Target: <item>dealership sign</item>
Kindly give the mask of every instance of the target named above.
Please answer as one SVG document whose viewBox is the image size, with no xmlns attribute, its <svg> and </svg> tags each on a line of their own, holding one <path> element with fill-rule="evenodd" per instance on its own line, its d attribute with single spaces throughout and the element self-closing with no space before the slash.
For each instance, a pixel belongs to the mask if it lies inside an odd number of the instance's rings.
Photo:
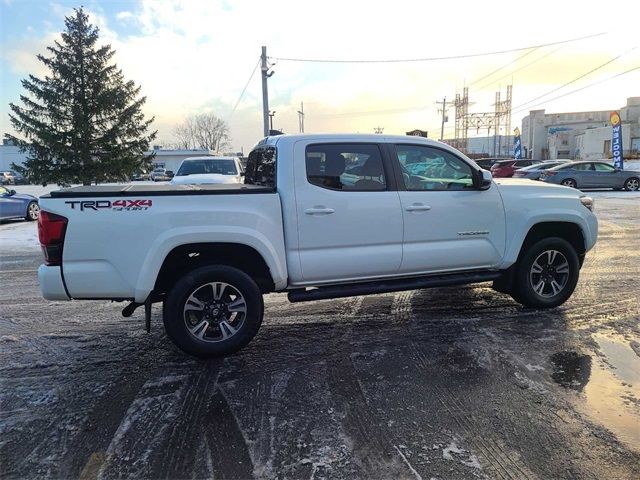
<svg viewBox="0 0 640 480">
<path fill-rule="evenodd" d="M 521 159 L 522 157 L 521 142 L 521 138 L 520 131 L 518 127 L 517 126 L 514 130 L 514 159 Z"/>
<path fill-rule="evenodd" d="M 614 165 L 616 168 L 623 169 L 623 160 L 622 137 L 622 129 L 620 115 L 616 112 L 612 112 L 610 115 L 610 122 L 612 126 L 612 140 L 611 147 L 613 158 Z"/>
</svg>

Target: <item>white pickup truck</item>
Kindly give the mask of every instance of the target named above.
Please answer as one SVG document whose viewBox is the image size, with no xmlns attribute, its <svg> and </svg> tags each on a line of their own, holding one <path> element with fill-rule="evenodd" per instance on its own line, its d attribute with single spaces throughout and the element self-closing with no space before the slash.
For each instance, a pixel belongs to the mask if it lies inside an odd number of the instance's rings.
<svg viewBox="0 0 640 480">
<path fill-rule="evenodd" d="M 523 305 L 539 308 L 555 307 L 567 300 L 574 290 L 585 254 L 597 241 L 597 220 L 592 211 L 593 201 L 575 189 L 525 180 L 495 179 L 460 152 L 445 144 L 419 137 L 327 134 L 266 137 L 249 155 L 244 185 L 138 185 L 75 187 L 54 192 L 40 198 L 39 237 L 46 258 L 38 273 L 43 296 L 49 300 L 94 299 L 130 300 L 122 315 L 130 316 L 136 307 L 145 305 L 148 326 L 151 303 L 163 302 L 164 325 L 170 338 L 186 353 L 201 356 L 225 355 L 239 350 L 255 336 L 263 319 L 263 293 L 287 291 L 292 302 L 491 281 L 496 290 L 509 294 Z"/>
</svg>

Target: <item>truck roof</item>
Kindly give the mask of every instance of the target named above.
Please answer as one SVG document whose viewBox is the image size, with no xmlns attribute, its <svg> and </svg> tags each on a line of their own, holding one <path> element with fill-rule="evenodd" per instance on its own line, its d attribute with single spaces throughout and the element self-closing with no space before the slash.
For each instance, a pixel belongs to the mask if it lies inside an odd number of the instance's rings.
<svg viewBox="0 0 640 480">
<path fill-rule="evenodd" d="M 464 155 L 446 143 L 424 137 L 401 135 L 367 134 L 357 133 L 320 133 L 308 134 L 302 133 L 300 134 L 287 134 L 265 137 L 259 141 L 256 147 L 264 145 L 282 146 L 302 140 L 335 141 L 342 141 L 346 142 L 350 141 L 363 142 L 392 143 L 403 143 L 422 144 L 432 146 L 451 151 L 459 155 Z"/>
<path fill-rule="evenodd" d="M 300 134 L 286 134 L 266 137 L 260 143 L 276 144 L 282 142 L 292 142 L 301 140 L 328 139 L 342 139 L 346 140 L 355 139 L 362 141 L 388 142 L 409 141 L 419 143 L 438 145 L 442 145 L 444 143 L 423 137 L 414 136 L 400 135 L 368 134 L 356 133 L 316 133 L 310 134 L 302 133 Z"/>
</svg>

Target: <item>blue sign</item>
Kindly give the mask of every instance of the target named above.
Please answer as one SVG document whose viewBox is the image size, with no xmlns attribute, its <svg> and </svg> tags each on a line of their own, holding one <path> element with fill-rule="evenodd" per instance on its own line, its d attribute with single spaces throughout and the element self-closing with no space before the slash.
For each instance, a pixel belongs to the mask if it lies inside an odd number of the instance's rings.
<svg viewBox="0 0 640 480">
<path fill-rule="evenodd" d="M 514 158 L 517 159 L 521 159 L 522 157 L 522 153 L 521 140 L 520 131 L 518 127 L 517 126 L 514 130 Z"/>
<path fill-rule="evenodd" d="M 612 127 L 612 140 L 611 147 L 614 165 L 616 168 L 623 169 L 624 167 L 623 157 L 622 138 L 622 128 L 620 116 L 617 112 L 612 112 L 610 116 L 610 120 Z"/>
</svg>

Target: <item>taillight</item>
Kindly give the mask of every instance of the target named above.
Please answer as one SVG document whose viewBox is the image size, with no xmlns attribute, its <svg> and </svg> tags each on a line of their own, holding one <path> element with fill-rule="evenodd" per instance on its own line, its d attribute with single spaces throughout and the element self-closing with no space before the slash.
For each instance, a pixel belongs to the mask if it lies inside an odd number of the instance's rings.
<svg viewBox="0 0 640 480">
<path fill-rule="evenodd" d="M 68 219 L 62 216 L 41 210 L 38 219 L 38 231 L 39 239 L 44 255 L 46 265 L 55 266 L 61 265 L 64 240 Z"/>
</svg>

